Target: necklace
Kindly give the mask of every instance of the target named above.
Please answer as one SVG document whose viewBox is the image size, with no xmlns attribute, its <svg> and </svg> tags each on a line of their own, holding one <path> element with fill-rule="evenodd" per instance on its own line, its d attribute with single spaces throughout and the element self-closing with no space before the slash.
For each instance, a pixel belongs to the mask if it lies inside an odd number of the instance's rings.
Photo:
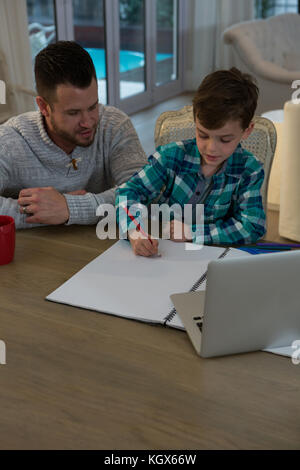
<svg viewBox="0 0 300 470">
<path fill-rule="evenodd" d="M 77 158 L 72 158 L 70 163 L 65 166 L 67 167 L 71 167 L 72 165 L 74 170 L 78 170 L 78 168 L 77 163 L 81 161 L 81 157 Z"/>
<path fill-rule="evenodd" d="M 75 170 L 78 170 L 77 163 L 77 159 L 73 158 L 72 158 L 71 162 L 73 166 L 74 171 Z"/>
</svg>

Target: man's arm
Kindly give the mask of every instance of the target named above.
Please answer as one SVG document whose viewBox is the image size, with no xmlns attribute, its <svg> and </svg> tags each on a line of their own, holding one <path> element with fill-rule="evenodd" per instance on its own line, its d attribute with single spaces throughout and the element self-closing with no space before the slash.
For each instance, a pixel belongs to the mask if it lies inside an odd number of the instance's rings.
<svg viewBox="0 0 300 470">
<path fill-rule="evenodd" d="M 27 228 L 31 226 L 31 225 L 26 224 L 26 215 L 24 214 L 20 214 L 19 210 L 19 206 L 17 202 L 17 200 L 11 198 L 7 198 L 0 196 L 0 214 L 3 215 L 7 215 L 13 217 L 15 221 L 15 224 L 16 228 Z"/>
<path fill-rule="evenodd" d="M 1 196 L 7 187 L 11 187 L 11 181 L 9 168 L 2 162 L 0 162 L 0 215 L 7 215 L 13 217 L 15 221 L 16 228 L 27 228 L 34 225 L 26 223 L 26 215 L 20 213 L 20 207 L 16 199 L 9 197 L 5 197 Z"/>
<path fill-rule="evenodd" d="M 142 147 L 136 132 L 128 116 L 116 109 L 115 112 L 105 123 L 104 140 L 99 144 L 104 146 L 103 152 L 108 168 L 106 172 L 106 176 L 112 186 L 112 188 L 98 194 L 90 193 L 81 196 L 68 194 L 64 194 L 69 210 L 69 219 L 68 224 L 92 224 L 97 223 L 98 219 L 96 212 L 97 208 L 102 204 L 108 204 L 115 205 L 115 192 L 117 187 L 130 179 L 134 173 L 138 172 L 143 167 L 147 161 L 145 153 Z"/>
<path fill-rule="evenodd" d="M 19 212 L 22 214 L 26 213 L 26 223 L 39 223 L 51 225 L 56 225 L 63 224 L 69 220 L 69 211 L 65 197 L 54 188 L 52 187 L 43 187 L 41 188 L 27 188 L 20 191 L 18 200 L 19 208 Z"/>
<path fill-rule="evenodd" d="M 57 223 L 64 223 L 56 218 L 61 218 L 59 206 L 56 202 L 53 204 L 53 197 L 49 199 L 49 194 L 54 195 L 54 201 L 60 200 L 60 205 L 64 203 L 67 215 L 68 213 L 65 198 L 53 188 L 31 188 L 22 189 L 17 175 L 22 171 L 22 164 L 25 159 L 26 148 L 24 147 L 22 138 L 16 133 L 10 129 L 3 127 L 0 139 L 0 214 L 14 217 L 16 228 L 27 228 L 34 227 L 45 224 Z M 12 197 L 5 197 L 2 195 L 8 192 L 17 193 L 18 189 L 21 189 L 18 196 Z M 49 205 L 52 203 L 53 208 L 51 212 Z M 19 161 L 20 167 L 18 165 Z"/>
</svg>

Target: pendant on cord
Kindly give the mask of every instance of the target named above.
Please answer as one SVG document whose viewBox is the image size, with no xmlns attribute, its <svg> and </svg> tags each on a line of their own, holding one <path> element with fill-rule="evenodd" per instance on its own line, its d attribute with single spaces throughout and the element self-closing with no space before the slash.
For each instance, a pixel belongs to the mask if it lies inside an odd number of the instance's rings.
<svg viewBox="0 0 300 470">
<path fill-rule="evenodd" d="M 69 162 L 66 166 L 67 168 L 69 167 L 73 167 L 74 170 L 78 170 L 78 165 L 77 167 L 78 162 L 79 162 L 83 159 L 80 157 L 78 158 L 72 158 L 70 164 Z"/>
<path fill-rule="evenodd" d="M 73 158 L 72 158 L 71 162 L 73 166 L 74 171 L 75 170 L 78 170 L 77 163 L 77 159 Z"/>
</svg>

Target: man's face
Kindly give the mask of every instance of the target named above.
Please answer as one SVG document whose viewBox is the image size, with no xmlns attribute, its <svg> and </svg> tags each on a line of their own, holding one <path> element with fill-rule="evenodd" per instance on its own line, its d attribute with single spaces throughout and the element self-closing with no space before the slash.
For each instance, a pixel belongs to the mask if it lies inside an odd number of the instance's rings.
<svg viewBox="0 0 300 470">
<path fill-rule="evenodd" d="M 96 79 L 92 79 L 90 86 L 84 89 L 75 87 L 69 84 L 62 84 L 57 86 L 55 100 L 51 105 L 47 105 L 47 116 L 43 113 L 45 116 L 49 135 L 55 143 L 66 151 L 71 150 L 76 146 L 86 147 L 91 145 L 94 139 L 99 119 L 98 90 Z"/>
<path fill-rule="evenodd" d="M 199 121 L 197 117 L 195 122 L 196 128 L 196 140 L 197 146 L 202 158 L 202 165 L 208 166 L 216 171 L 222 164 L 226 160 L 230 157 L 235 150 L 241 140 L 247 138 L 253 129 L 253 123 L 245 130 L 242 129 L 239 121 L 228 121 L 222 128 L 214 130 L 207 130 Z"/>
</svg>

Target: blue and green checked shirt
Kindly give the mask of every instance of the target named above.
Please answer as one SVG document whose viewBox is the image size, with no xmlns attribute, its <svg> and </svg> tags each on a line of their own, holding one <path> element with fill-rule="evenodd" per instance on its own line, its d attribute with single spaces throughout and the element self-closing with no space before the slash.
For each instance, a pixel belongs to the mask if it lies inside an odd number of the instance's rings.
<svg viewBox="0 0 300 470">
<path fill-rule="evenodd" d="M 262 164 L 239 144 L 234 153 L 229 157 L 223 171 L 213 175 L 213 181 L 211 189 L 204 202 L 204 227 L 198 232 L 193 225 L 193 242 L 209 244 L 245 244 L 254 243 L 265 234 L 265 218 L 260 191 L 264 178 L 264 172 Z M 128 209 L 131 205 L 138 203 L 148 206 L 152 203 L 173 205 L 178 204 L 183 208 L 190 200 L 195 192 L 201 172 L 201 157 L 196 144 L 196 139 L 191 139 L 158 147 L 155 153 L 149 157 L 148 163 L 128 181 L 118 188 L 116 194 L 117 220 L 120 220 L 121 230 L 126 231 L 134 227 L 130 219 L 124 221 L 124 217 L 119 218 L 120 202 L 120 197 L 126 197 Z M 202 233 L 200 238 L 197 234 Z"/>
</svg>

